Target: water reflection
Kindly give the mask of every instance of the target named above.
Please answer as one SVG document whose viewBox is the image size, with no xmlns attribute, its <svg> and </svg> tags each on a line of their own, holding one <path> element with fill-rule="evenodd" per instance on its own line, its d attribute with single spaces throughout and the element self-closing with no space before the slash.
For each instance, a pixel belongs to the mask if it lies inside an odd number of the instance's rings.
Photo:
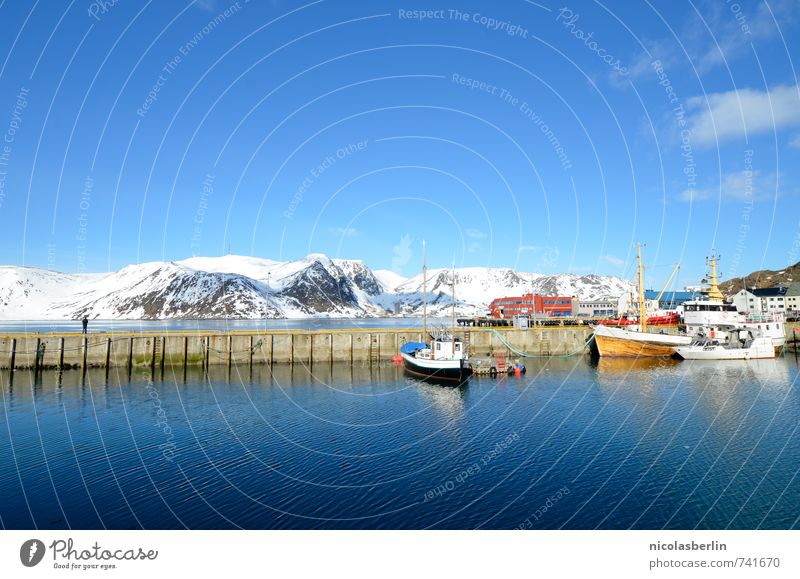
<svg viewBox="0 0 800 579">
<path fill-rule="evenodd" d="M 465 403 L 465 399 L 468 387 L 468 381 L 456 386 L 431 383 L 411 378 L 406 378 L 407 382 L 415 387 L 426 404 L 432 408 L 443 417 L 451 421 L 463 417 Z"/>
<path fill-rule="evenodd" d="M 400 366 L 333 364 L 188 368 L 178 367 L 99 370 L 31 373 L 0 374 L 0 519 L 7 528 L 232 528 L 473 528 L 481 525 L 511 529 L 528 519 L 553 489 L 569 483 L 570 493 L 535 524 L 542 528 L 629 528 L 727 528 L 790 528 L 799 515 L 800 479 L 795 476 L 800 457 L 798 371 L 793 359 L 737 363 L 572 358 L 528 360 L 525 377 L 475 378 L 460 387 L 445 387 L 406 378 Z M 495 450 L 511 431 L 520 435 L 511 447 Z M 431 489 L 443 489 L 434 500 L 422 501 Z M 481 467 L 465 477 L 463 471 L 475 463 Z"/>
<path fill-rule="evenodd" d="M 679 364 L 680 362 L 671 358 L 648 358 L 644 357 L 638 358 L 597 357 L 591 359 L 590 365 L 596 368 L 599 375 L 608 378 L 612 378 L 633 373 L 638 373 L 651 370 L 665 368 L 671 368 Z"/>
</svg>

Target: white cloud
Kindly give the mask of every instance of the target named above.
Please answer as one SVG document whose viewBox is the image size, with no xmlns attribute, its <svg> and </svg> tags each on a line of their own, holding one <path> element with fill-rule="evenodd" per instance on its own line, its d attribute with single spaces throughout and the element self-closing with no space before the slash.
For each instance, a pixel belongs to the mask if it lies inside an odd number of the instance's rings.
<svg viewBox="0 0 800 579">
<path fill-rule="evenodd" d="M 760 52 L 772 43 L 783 43 L 781 36 L 788 37 L 797 23 L 797 0 L 772 0 L 754 3 L 708 0 L 694 3 L 693 7 L 697 13 L 687 11 L 685 20 L 668 35 L 658 38 L 640 38 L 644 49 L 630 57 L 628 67 L 629 75 L 622 76 L 612 73 L 610 80 L 613 85 L 620 87 L 629 87 L 629 79 L 646 78 L 656 79 L 651 64 L 655 60 L 660 60 L 670 75 L 678 76 L 685 71 L 701 77 L 718 67 L 731 67 L 737 59 L 751 57 L 754 45 Z"/>
<path fill-rule="evenodd" d="M 717 199 L 724 201 L 731 200 L 745 202 L 758 201 L 774 198 L 778 193 L 778 179 L 775 173 L 764 175 L 758 170 L 728 173 L 723 175 L 720 186 L 685 190 L 679 195 L 680 199 L 687 202 L 696 202 Z"/>
<path fill-rule="evenodd" d="M 332 234 L 344 237 L 351 237 L 357 235 L 357 229 L 350 227 L 342 228 L 344 227 L 330 227 L 328 231 Z"/>
<path fill-rule="evenodd" d="M 603 261 L 612 265 L 620 267 L 625 265 L 626 261 L 620 258 L 613 255 L 603 255 L 601 258 Z"/>
<path fill-rule="evenodd" d="M 469 238 L 476 239 L 484 239 L 488 236 L 483 231 L 476 229 L 465 229 L 465 233 Z"/>
<path fill-rule="evenodd" d="M 768 43 L 780 41 L 781 34 L 791 34 L 788 29 L 796 23 L 796 0 L 771 0 L 758 3 L 710 1 L 703 8 L 705 22 L 697 18 L 690 19 L 689 37 L 688 42 L 693 49 L 693 64 L 701 74 L 719 66 L 730 66 L 733 60 L 751 55 L 755 44 L 760 53 Z"/>
<path fill-rule="evenodd" d="M 800 134 L 793 139 L 789 142 L 789 146 L 791 147 L 800 149 Z"/>
<path fill-rule="evenodd" d="M 520 253 L 527 252 L 534 252 L 539 251 L 543 249 L 541 246 L 529 245 L 520 245 L 518 249 L 519 254 Z"/>
<path fill-rule="evenodd" d="M 704 97 L 696 96 L 687 100 L 688 120 L 691 131 L 692 142 L 702 145 L 709 145 L 732 138 L 780 130 L 787 127 L 800 126 L 800 87 L 781 85 L 768 92 L 754 89 L 742 89 L 719 93 L 713 93 Z"/>
<path fill-rule="evenodd" d="M 478 242 L 471 242 L 468 246 L 468 252 L 471 253 L 477 253 L 481 248 L 481 244 Z"/>
<path fill-rule="evenodd" d="M 195 0 L 194 5 L 202 10 L 208 12 L 213 12 L 216 8 L 216 4 L 215 0 Z"/>
</svg>

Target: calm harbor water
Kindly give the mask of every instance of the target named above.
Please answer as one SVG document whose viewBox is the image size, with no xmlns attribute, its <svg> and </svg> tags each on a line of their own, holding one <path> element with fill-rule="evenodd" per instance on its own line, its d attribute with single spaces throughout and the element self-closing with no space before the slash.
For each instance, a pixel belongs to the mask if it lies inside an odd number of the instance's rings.
<svg viewBox="0 0 800 579">
<path fill-rule="evenodd" d="M 526 376 L 498 380 L 474 378 L 460 389 L 426 384 L 405 377 L 399 367 L 304 366 L 212 368 L 211 374 L 171 367 L 151 378 L 145 370 L 103 371 L 0 375 L 0 525 L 5 528 L 107 528 L 111 529 L 234 528 L 624 528 L 797 528 L 800 515 L 800 404 L 796 359 L 714 363 L 595 360 L 578 358 L 529 361 Z"/>
</svg>

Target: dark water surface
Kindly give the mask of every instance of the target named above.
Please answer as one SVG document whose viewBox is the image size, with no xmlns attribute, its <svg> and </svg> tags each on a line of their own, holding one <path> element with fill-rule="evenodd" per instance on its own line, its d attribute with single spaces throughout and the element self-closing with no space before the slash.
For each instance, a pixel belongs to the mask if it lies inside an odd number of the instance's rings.
<svg viewBox="0 0 800 579">
<path fill-rule="evenodd" d="M 626 362 L 581 358 L 529 361 L 527 376 L 497 380 L 474 378 L 461 389 L 426 384 L 404 377 L 401 369 L 390 365 L 377 369 L 341 366 L 212 369 L 210 374 L 170 367 L 149 382 L 148 371 L 104 371 L 45 373 L 36 379 L 30 372 L 0 373 L 0 524 L 6 528 L 469 528 L 797 528 L 800 514 L 800 401 L 795 358 L 749 362 Z"/>
</svg>

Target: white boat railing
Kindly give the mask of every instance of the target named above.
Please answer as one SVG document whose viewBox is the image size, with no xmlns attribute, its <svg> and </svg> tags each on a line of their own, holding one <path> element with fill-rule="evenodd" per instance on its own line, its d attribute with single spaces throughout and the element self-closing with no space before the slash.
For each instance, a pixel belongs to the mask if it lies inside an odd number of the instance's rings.
<svg viewBox="0 0 800 579">
<path fill-rule="evenodd" d="M 783 322 L 783 315 L 778 313 L 764 313 L 760 314 L 752 313 L 747 312 L 745 316 L 746 317 L 746 321 L 754 323 L 778 323 Z"/>
</svg>

